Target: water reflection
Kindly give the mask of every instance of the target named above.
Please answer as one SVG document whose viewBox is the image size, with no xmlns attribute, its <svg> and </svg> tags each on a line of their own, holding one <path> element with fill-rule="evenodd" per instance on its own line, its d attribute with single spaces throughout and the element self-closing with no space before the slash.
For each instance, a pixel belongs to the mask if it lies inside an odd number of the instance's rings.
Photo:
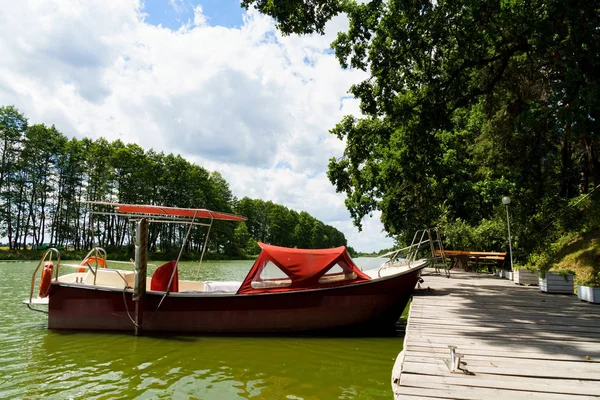
<svg viewBox="0 0 600 400">
<path fill-rule="evenodd" d="M 295 337 L 197 336 L 154 336 L 136 337 L 131 334 L 86 333 L 47 331 L 46 315 L 29 311 L 19 302 L 28 295 L 27 283 L 35 266 L 0 265 L 0 280 L 8 289 L 0 293 L 0 379 L 0 398 L 76 398 L 95 399 L 118 398 L 159 399 L 165 398 L 182 399 L 380 399 L 391 397 L 389 378 L 394 360 L 403 343 L 401 337 L 329 337 L 299 336 Z M 220 271 L 228 276 L 244 273 L 246 265 L 236 263 L 202 266 L 208 272 Z M 214 279 L 224 279 L 216 274 Z"/>
</svg>

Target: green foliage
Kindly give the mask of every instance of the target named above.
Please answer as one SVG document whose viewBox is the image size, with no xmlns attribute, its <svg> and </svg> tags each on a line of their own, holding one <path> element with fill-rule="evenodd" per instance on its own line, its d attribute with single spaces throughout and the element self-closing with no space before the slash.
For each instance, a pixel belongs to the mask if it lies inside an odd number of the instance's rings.
<svg viewBox="0 0 600 400">
<path fill-rule="evenodd" d="M 569 276 L 575 275 L 575 272 L 571 270 L 557 269 L 559 270 L 553 270 L 550 272 L 559 275 L 565 279 L 566 280 L 568 280 Z"/>
<path fill-rule="evenodd" d="M 248 240 L 244 250 L 245 250 L 245 253 L 249 256 L 255 256 L 259 254 L 260 252 L 260 248 L 257 241 L 253 238 L 251 236 Z"/>
<path fill-rule="evenodd" d="M 600 226 L 600 215 L 594 207 L 583 220 L 575 209 L 548 228 L 544 228 L 570 201 L 600 185 L 600 72 L 600 14 L 597 1 L 536 0 L 525 2 L 492 2 L 479 0 L 405 1 L 306 1 L 302 0 L 272 1 L 246 0 L 243 5 L 255 4 L 260 11 L 275 17 L 284 33 L 321 32 L 325 21 L 339 11 L 347 15 L 350 27 L 331 44 L 342 67 L 367 70 L 369 77 L 349 89 L 360 102 L 361 118 L 346 116 L 330 131 L 347 144 L 341 158 L 330 160 L 328 176 L 338 192 L 346 193 L 346 204 L 356 225 L 375 210 L 380 210 L 385 229 L 405 244 L 415 230 L 428 226 L 443 226 L 452 247 L 498 250 L 507 248 L 501 223 L 507 218 L 500 201 L 505 194 L 514 199 L 510 207 L 516 260 L 524 261 L 528 255 L 570 230 L 593 229 Z"/>
<path fill-rule="evenodd" d="M 567 271 L 574 272 L 578 283 L 591 282 L 595 281 L 600 270 L 600 231 L 597 229 L 592 231 L 583 233 L 570 232 L 565 234 L 558 239 L 539 251 L 531 254 L 526 267 L 529 269 L 539 269 L 542 277 L 546 272 Z"/>
<path fill-rule="evenodd" d="M 477 239 L 474 235 L 474 228 L 460 219 L 443 225 L 444 245 L 447 249 L 457 249 L 466 251 L 470 251 L 477 249 L 476 244 Z"/>
<path fill-rule="evenodd" d="M 596 287 L 600 287 L 600 272 L 598 272 L 598 273 L 591 276 L 592 277 L 581 281 L 580 285 L 585 286 Z"/>
<path fill-rule="evenodd" d="M 316 32 L 323 33 L 325 24 L 329 19 L 338 14 L 341 10 L 341 0 L 304 0 L 300 1 L 288 0 L 242 0 L 241 5 L 247 9 L 253 6 L 263 13 L 272 17 L 277 21 L 277 25 L 281 32 L 288 35 L 292 33 L 307 33 Z"/>
<path fill-rule="evenodd" d="M 226 180 L 216 171 L 211 172 L 176 155 L 146 151 L 137 145 L 102 139 L 68 139 L 54 127 L 38 124 L 29 126 L 24 116 L 13 107 L 0 107 L 0 153 L 2 164 L 0 176 L 0 236 L 7 237 L 11 248 L 26 251 L 26 246 L 38 248 L 45 242 L 74 249 L 76 256 L 95 245 L 110 249 L 111 258 L 128 260 L 133 256 L 131 230 L 126 220 L 106 215 L 90 216 L 85 201 L 95 201 L 163 205 L 192 208 L 205 208 L 226 212 L 235 212 L 249 217 L 246 223 L 217 222 L 212 226 L 207 248 L 207 259 L 245 258 L 259 253 L 258 241 L 289 247 L 334 247 L 346 244 L 346 239 L 340 231 L 317 220 L 305 212 L 297 212 L 275 203 L 245 198 L 239 201 L 235 199 Z M 149 246 L 155 260 L 169 260 L 177 257 L 181 245 L 187 233 L 187 227 L 170 224 L 150 224 Z M 206 230 L 194 225 L 184 249 L 183 259 L 194 259 L 204 246 Z M 7 259 L 19 257 L 18 252 L 6 254 Z"/>
<path fill-rule="evenodd" d="M 327 248 L 341 246 L 347 244 L 345 237 L 340 231 L 333 227 L 325 224 L 304 212 L 298 213 L 283 206 L 270 202 L 245 197 L 237 202 L 234 212 L 248 217 L 247 230 L 249 235 L 259 241 L 280 246 L 304 248 Z M 246 254 L 256 254 L 251 251 Z"/>
<path fill-rule="evenodd" d="M 508 247 L 506 227 L 506 222 L 499 218 L 492 220 L 482 220 L 479 225 L 473 226 L 460 219 L 450 222 L 445 222 L 440 226 L 444 236 L 444 244 L 447 249 L 455 249 L 467 251 L 504 251 L 508 252 Z"/>
<path fill-rule="evenodd" d="M 541 275 L 550 270 L 556 263 L 560 253 L 564 248 L 578 239 L 579 235 L 575 233 L 569 233 L 559 238 L 556 242 L 552 243 L 541 251 L 530 255 L 528 261 L 529 268 L 539 270 Z"/>
</svg>

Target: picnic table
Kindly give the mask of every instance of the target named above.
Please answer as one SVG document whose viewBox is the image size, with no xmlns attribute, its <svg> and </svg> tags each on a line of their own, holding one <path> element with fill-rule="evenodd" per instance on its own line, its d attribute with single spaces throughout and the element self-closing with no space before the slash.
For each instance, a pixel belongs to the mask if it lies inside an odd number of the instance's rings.
<svg viewBox="0 0 600 400">
<path fill-rule="evenodd" d="M 475 271 L 479 269 L 480 265 L 486 266 L 491 271 L 492 267 L 502 268 L 506 256 L 506 252 L 488 252 L 468 251 L 444 250 L 444 256 L 448 258 L 452 261 L 452 268 L 457 267 L 468 271 L 474 266 Z M 440 250 L 436 250 L 436 256 L 440 258 L 442 254 Z"/>
</svg>

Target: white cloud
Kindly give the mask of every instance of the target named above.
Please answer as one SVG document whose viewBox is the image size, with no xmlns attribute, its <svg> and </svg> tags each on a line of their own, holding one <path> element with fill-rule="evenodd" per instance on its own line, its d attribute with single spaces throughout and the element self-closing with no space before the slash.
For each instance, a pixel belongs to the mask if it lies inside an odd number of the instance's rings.
<svg viewBox="0 0 600 400">
<path fill-rule="evenodd" d="M 199 3 L 194 9 L 194 25 L 199 26 L 197 27 L 206 25 L 207 21 L 207 19 L 203 12 L 202 6 Z"/>
<path fill-rule="evenodd" d="M 175 11 L 179 13 L 183 12 L 186 8 L 186 3 L 185 5 L 184 0 L 169 0 L 169 2 L 171 6 Z"/>
<path fill-rule="evenodd" d="M 168 153 L 178 153 L 208 169 L 220 171 L 230 183 L 235 195 L 271 200 L 297 210 L 303 210 L 343 231 L 355 249 L 369 251 L 391 246 L 391 239 L 383 237 L 378 217 L 365 224 L 364 232 L 359 235 L 351 225 L 341 194 L 336 194 L 326 175 L 328 158 L 341 156 L 344 144 L 327 132 L 347 113 L 359 113 L 356 100 L 347 98 L 348 87 L 366 76 L 360 71 L 342 70 L 328 47 L 338 30 L 347 28 L 347 19 L 339 17 L 330 22 L 325 36 L 282 37 L 275 29 L 272 20 L 254 11 L 246 12 L 241 28 L 210 27 L 200 5 L 194 9 L 194 21 L 176 31 L 147 24 L 142 13 L 142 5 L 136 0 L 90 1 L 85 2 L 37 1 L 13 2 L 0 9 L 0 53 L 4 59 L 0 66 L 0 105 L 15 104 L 31 121 L 52 124 L 69 136 L 118 139 Z M 188 3 L 172 0 L 170 5 L 177 9 Z"/>
</svg>

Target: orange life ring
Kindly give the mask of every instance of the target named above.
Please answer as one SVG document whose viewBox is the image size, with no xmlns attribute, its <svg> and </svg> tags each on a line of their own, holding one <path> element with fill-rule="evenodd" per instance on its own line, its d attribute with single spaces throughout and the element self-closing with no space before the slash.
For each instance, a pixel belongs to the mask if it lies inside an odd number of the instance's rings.
<svg viewBox="0 0 600 400">
<path fill-rule="evenodd" d="M 92 263 L 97 263 L 102 268 L 107 268 L 107 266 L 104 259 L 97 257 L 89 257 L 81 262 L 80 266 L 84 266 L 84 268 L 80 268 L 76 271 L 79 272 L 85 272 L 88 270 L 88 266 L 91 266 Z"/>
<path fill-rule="evenodd" d="M 49 287 L 50 287 L 53 270 L 54 265 L 50 260 L 44 263 L 42 274 L 40 281 L 39 291 L 38 293 L 39 297 L 44 298 L 48 296 Z"/>
</svg>

